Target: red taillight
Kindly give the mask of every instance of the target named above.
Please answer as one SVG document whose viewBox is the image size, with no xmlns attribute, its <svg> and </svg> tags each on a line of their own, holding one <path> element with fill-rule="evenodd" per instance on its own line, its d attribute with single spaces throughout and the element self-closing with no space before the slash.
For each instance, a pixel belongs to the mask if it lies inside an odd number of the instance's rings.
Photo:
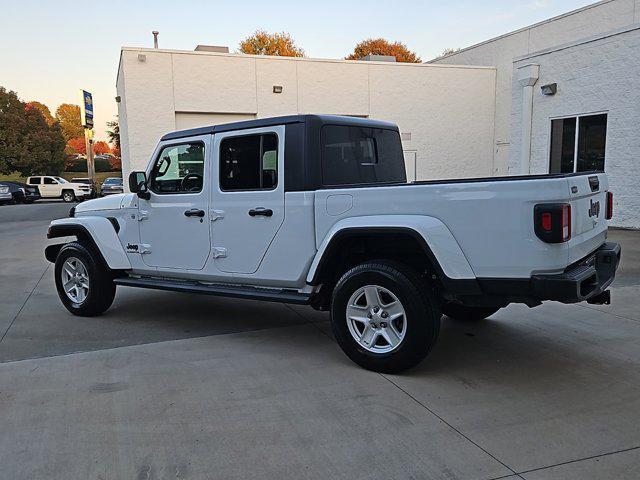
<svg viewBox="0 0 640 480">
<path fill-rule="evenodd" d="M 559 204 L 539 204 L 534 207 L 534 229 L 537 236 L 546 243 L 560 243 L 568 241 L 571 237 L 571 208 L 570 204 L 563 203 Z"/>
<path fill-rule="evenodd" d="M 613 193 L 611 192 L 607 192 L 606 201 L 606 206 L 605 219 L 609 220 L 612 219 L 613 213 L 614 204 L 613 203 Z"/>
</svg>

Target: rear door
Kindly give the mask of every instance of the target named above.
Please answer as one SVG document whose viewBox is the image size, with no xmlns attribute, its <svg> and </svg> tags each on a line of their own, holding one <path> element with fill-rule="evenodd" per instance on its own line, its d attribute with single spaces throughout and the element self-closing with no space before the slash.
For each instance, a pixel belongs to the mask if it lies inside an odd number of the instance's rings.
<svg viewBox="0 0 640 480">
<path fill-rule="evenodd" d="M 606 198 L 608 187 L 607 176 L 603 173 L 594 173 L 567 177 L 571 206 L 572 228 L 571 239 L 569 243 L 569 264 L 579 260 L 597 248 L 604 242 L 607 228 L 607 222 L 605 218 Z"/>
<path fill-rule="evenodd" d="M 284 125 L 215 134 L 212 197 L 212 252 L 217 270 L 227 273 L 252 273 L 256 272 L 268 248 L 284 220 Z"/>
</svg>

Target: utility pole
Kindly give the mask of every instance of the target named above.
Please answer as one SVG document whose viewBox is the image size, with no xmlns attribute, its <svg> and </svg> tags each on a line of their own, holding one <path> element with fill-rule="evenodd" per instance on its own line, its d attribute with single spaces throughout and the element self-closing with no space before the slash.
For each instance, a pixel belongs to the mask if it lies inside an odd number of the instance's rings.
<svg viewBox="0 0 640 480">
<path fill-rule="evenodd" d="M 94 157 L 92 148 L 93 144 L 93 130 L 89 128 L 84 128 L 85 144 L 86 148 L 87 162 L 87 166 L 88 176 L 92 182 L 95 180 L 95 170 Z"/>
<path fill-rule="evenodd" d="M 81 103 L 81 123 L 84 129 L 85 142 L 87 159 L 87 166 L 88 176 L 92 182 L 95 180 L 95 167 L 92 147 L 93 143 L 93 105 L 91 93 L 80 89 Z"/>
</svg>

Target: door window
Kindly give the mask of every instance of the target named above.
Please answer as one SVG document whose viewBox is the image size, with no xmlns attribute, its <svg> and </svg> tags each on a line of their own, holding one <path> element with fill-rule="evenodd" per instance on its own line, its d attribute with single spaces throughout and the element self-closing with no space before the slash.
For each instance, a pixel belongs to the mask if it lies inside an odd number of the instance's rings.
<svg viewBox="0 0 640 480">
<path fill-rule="evenodd" d="M 58 183 L 57 181 L 50 177 L 44 177 L 44 184 L 47 185 L 54 185 Z"/>
<path fill-rule="evenodd" d="M 150 175 L 149 184 L 152 191 L 159 194 L 174 194 L 197 193 L 202 191 L 204 171 L 204 144 L 198 142 L 168 146 L 164 147 L 157 158 Z"/>
<path fill-rule="evenodd" d="M 549 173 L 565 173 L 589 171 L 604 171 L 605 161 L 607 114 L 592 115 L 551 120 L 551 141 Z"/>
<path fill-rule="evenodd" d="M 29 177 L 28 183 L 31 185 L 37 185 L 41 184 L 41 178 L 39 177 L 31 177 L 30 179 Z"/>
<path fill-rule="evenodd" d="M 220 187 L 222 191 L 255 190 L 271 190 L 276 188 L 278 179 L 277 165 L 278 161 L 278 136 L 272 132 L 267 134 L 249 135 L 225 138 L 220 143 Z"/>
</svg>

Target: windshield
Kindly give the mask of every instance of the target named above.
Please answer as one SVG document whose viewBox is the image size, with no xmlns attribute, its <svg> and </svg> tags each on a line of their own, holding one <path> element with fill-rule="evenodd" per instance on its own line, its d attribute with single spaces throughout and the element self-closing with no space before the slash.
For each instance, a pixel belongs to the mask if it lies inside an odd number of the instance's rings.
<svg viewBox="0 0 640 480">
<path fill-rule="evenodd" d="M 118 178 L 107 178 L 104 182 L 104 184 L 109 185 L 122 185 L 122 179 Z"/>
<path fill-rule="evenodd" d="M 60 183 L 68 183 L 64 178 L 60 177 L 53 177 Z"/>
</svg>

